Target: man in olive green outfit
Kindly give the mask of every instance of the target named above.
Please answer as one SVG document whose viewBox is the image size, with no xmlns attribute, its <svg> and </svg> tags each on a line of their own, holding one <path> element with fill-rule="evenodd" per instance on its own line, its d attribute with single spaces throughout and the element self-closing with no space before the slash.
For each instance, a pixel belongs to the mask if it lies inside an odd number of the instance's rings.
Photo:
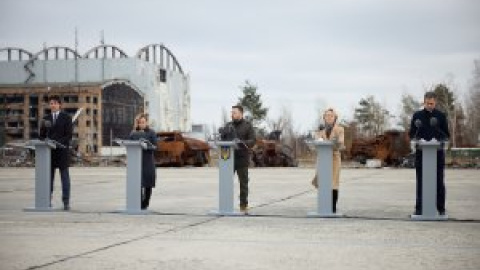
<svg viewBox="0 0 480 270">
<path fill-rule="evenodd" d="M 250 158 L 249 148 L 253 147 L 255 143 L 255 133 L 252 124 L 244 119 L 243 116 L 244 111 L 242 106 L 236 105 L 232 107 L 231 115 L 232 121 L 227 123 L 224 128 L 221 129 L 221 140 L 229 140 L 236 141 L 238 147 L 234 152 L 234 173 L 237 173 L 240 185 L 240 211 L 246 214 L 248 213 L 248 181 L 249 183 L 248 169 Z"/>
</svg>

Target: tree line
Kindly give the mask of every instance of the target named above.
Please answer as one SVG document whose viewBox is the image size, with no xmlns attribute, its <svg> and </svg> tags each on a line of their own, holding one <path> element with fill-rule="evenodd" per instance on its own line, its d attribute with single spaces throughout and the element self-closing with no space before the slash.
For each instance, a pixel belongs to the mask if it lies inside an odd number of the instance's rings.
<svg viewBox="0 0 480 270">
<path fill-rule="evenodd" d="M 452 147 L 469 147 L 478 145 L 480 132 L 480 60 L 475 60 L 472 79 L 468 90 L 462 96 L 446 83 L 438 83 L 424 89 L 427 91 L 434 91 L 437 95 L 437 108 L 447 115 L 451 136 Z M 400 102 L 400 113 L 396 116 L 387 108 L 378 101 L 371 95 L 361 98 L 354 110 L 352 120 L 348 121 L 342 120 L 340 124 L 354 131 L 355 137 L 374 137 L 382 134 L 392 127 L 392 121 L 399 130 L 409 131 L 411 118 L 414 112 L 422 108 L 423 98 L 419 99 L 408 93 L 403 93 Z M 244 107 L 246 112 L 246 118 L 252 122 L 260 137 L 266 137 L 269 131 L 280 130 L 283 138 L 292 141 L 299 137 L 305 136 L 305 134 L 298 134 L 295 130 L 291 112 L 285 107 L 281 108 L 281 113 L 276 119 L 268 118 L 268 109 L 264 106 L 257 86 L 247 80 L 240 88 L 243 94 L 238 98 L 238 103 Z M 228 115 L 224 109 L 223 116 L 223 122 L 228 121 Z"/>
</svg>

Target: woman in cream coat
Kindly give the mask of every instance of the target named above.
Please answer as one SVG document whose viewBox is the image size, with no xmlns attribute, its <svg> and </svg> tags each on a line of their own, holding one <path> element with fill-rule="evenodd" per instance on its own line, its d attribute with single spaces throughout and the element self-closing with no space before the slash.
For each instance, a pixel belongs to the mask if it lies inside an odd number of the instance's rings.
<svg viewBox="0 0 480 270">
<path fill-rule="evenodd" d="M 331 140 L 335 142 L 333 148 L 333 166 L 332 199 L 333 212 L 336 213 L 336 207 L 338 199 L 339 181 L 340 176 L 341 160 L 341 155 L 340 151 L 344 149 L 344 128 L 340 126 L 336 123 L 338 118 L 338 116 L 334 109 L 330 108 L 325 111 L 323 115 L 323 119 L 325 123 L 325 128 L 315 133 L 315 139 Z M 312 181 L 312 185 L 318 188 L 317 179 L 317 173 Z"/>
</svg>

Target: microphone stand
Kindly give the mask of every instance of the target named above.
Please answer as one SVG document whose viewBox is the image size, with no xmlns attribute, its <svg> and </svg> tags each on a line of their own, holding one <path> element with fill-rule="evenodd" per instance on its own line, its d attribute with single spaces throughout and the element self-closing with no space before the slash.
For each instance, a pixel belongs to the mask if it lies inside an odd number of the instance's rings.
<svg viewBox="0 0 480 270">
<path fill-rule="evenodd" d="M 146 146 L 146 150 L 155 150 L 156 148 L 156 146 L 152 144 L 149 140 L 142 138 L 141 137 L 140 142 L 145 144 Z"/>
</svg>

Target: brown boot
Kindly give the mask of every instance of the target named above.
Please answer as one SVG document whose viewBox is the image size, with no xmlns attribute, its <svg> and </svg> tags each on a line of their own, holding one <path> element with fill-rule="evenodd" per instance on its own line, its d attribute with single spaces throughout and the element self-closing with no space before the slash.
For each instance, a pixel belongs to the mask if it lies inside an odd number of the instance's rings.
<svg viewBox="0 0 480 270">
<path fill-rule="evenodd" d="M 240 205 L 240 212 L 241 212 L 246 215 L 248 215 L 248 205 Z"/>
</svg>

